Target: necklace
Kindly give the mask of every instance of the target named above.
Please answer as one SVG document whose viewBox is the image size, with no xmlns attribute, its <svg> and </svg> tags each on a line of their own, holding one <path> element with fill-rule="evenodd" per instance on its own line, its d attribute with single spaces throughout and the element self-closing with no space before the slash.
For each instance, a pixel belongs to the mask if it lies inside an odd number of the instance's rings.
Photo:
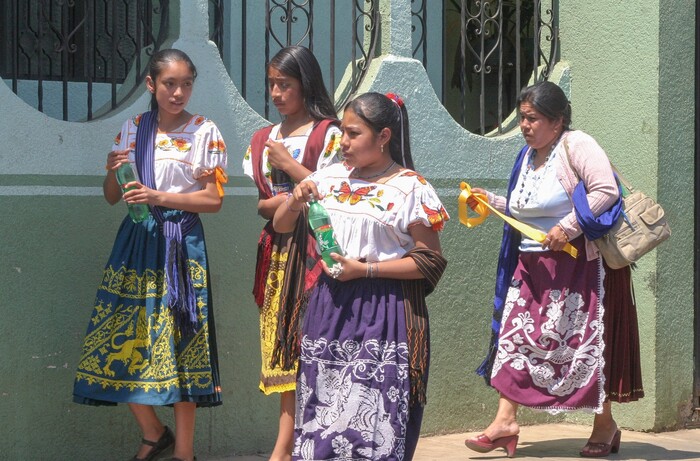
<svg viewBox="0 0 700 461">
<path fill-rule="evenodd" d="M 539 189 L 539 182 L 549 167 L 549 161 L 552 156 L 555 146 L 552 146 L 549 153 L 545 158 L 540 171 L 536 173 L 534 167 L 534 155 L 531 154 L 527 162 L 526 168 L 522 176 L 521 184 L 518 192 L 517 207 L 522 208 L 528 203 L 533 193 Z M 533 177 L 529 178 L 531 170 Z"/>
<path fill-rule="evenodd" d="M 387 168 L 380 172 L 372 175 L 366 176 L 361 176 L 360 174 L 356 174 L 357 177 L 364 180 L 371 179 L 381 176 L 390 170 L 396 163 L 397 162 L 393 161 L 389 164 Z"/>
</svg>

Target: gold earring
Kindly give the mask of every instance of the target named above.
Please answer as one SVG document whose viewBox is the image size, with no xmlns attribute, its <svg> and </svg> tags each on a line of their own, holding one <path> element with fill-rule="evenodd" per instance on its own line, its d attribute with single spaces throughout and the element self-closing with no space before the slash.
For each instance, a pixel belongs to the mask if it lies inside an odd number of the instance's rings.
<svg viewBox="0 0 700 461">
<path fill-rule="evenodd" d="M 380 147 L 382 154 L 384 151 L 384 146 L 383 143 Z"/>
</svg>

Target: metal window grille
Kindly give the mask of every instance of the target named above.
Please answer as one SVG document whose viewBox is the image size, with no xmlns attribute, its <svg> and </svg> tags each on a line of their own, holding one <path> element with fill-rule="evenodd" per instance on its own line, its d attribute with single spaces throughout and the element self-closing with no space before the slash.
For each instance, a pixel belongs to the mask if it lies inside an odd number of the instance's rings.
<svg viewBox="0 0 700 461">
<path fill-rule="evenodd" d="M 8 82 L 14 92 L 41 111 L 66 120 L 90 120 L 117 107 L 142 81 L 150 55 L 157 50 L 167 34 L 168 14 L 168 2 L 153 0 L 0 0 L 0 8 L 4 13 L 0 19 L 0 76 Z"/>
<path fill-rule="evenodd" d="M 445 80 L 442 84 L 442 102 L 458 122 L 469 131 L 483 135 L 498 135 L 510 129 L 514 126 L 512 114 L 519 91 L 531 81 L 539 81 L 548 78 L 554 65 L 558 59 L 558 0 L 443 0 L 443 73 Z M 414 58 L 422 60 L 425 67 L 429 65 L 426 54 L 427 32 L 426 26 L 428 9 L 426 0 L 412 0 Z"/>
<path fill-rule="evenodd" d="M 318 2 L 311 0 L 257 0 L 226 3 L 228 12 L 218 7 L 222 0 L 210 2 L 210 14 L 221 15 L 223 19 L 210 19 L 210 36 L 218 46 L 232 78 L 244 98 L 266 118 L 270 119 L 270 104 L 264 65 L 283 47 L 293 45 L 306 46 L 315 53 L 322 68 L 327 87 L 332 94 L 338 81 L 343 77 L 348 63 L 352 63 L 350 72 L 348 89 L 335 100 L 336 107 L 341 107 L 357 90 L 375 53 L 379 29 L 379 0 L 325 0 Z M 263 43 L 263 56 L 260 56 L 260 48 L 249 45 Z M 264 37 L 257 36 L 255 31 L 264 29 Z M 217 34 L 215 27 L 225 32 Z M 226 30 L 231 30 L 231 36 L 227 37 Z M 255 80 L 252 86 L 248 83 L 251 79 Z M 229 49 L 222 52 L 227 44 Z"/>
</svg>

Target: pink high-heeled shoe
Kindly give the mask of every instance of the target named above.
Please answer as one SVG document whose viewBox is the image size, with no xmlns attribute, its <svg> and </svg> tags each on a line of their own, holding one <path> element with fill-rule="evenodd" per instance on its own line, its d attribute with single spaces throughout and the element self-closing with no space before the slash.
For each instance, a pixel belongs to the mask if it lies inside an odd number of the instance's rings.
<svg viewBox="0 0 700 461">
<path fill-rule="evenodd" d="M 617 429 L 610 443 L 597 443 L 587 442 L 580 452 L 580 456 L 592 458 L 597 457 L 606 457 L 612 453 L 618 453 L 621 439 L 621 431 Z"/>
<path fill-rule="evenodd" d="M 484 434 L 478 435 L 480 436 L 465 440 L 465 445 L 469 448 L 480 453 L 487 453 L 493 451 L 494 449 L 501 448 L 505 449 L 507 456 L 510 458 L 514 457 L 519 437 L 518 435 L 505 436 L 492 440 Z"/>
</svg>

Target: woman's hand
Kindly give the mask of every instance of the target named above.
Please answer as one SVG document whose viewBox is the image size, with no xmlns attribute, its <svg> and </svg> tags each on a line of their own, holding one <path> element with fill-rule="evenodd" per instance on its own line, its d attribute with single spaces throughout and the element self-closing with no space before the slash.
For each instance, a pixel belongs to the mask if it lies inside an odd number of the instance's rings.
<svg viewBox="0 0 700 461">
<path fill-rule="evenodd" d="M 339 272 L 330 270 L 325 261 L 321 259 L 322 267 L 325 273 L 335 279 L 341 281 L 347 281 L 359 278 L 364 278 L 367 274 L 367 264 L 354 259 L 349 259 L 336 253 L 331 253 L 330 255 L 333 260 L 340 264 L 341 268 Z"/>
<path fill-rule="evenodd" d="M 470 196 L 467 200 L 467 204 L 473 211 L 479 204 L 479 202 L 472 196 Z M 486 196 L 488 196 L 488 191 L 484 189 L 475 187 L 470 189 L 473 194 L 480 194 Z"/>
<path fill-rule="evenodd" d="M 303 181 L 294 188 L 292 195 L 296 201 L 305 203 L 314 200 L 318 200 L 322 198 L 317 188 L 316 184 L 312 181 Z"/>
<path fill-rule="evenodd" d="M 124 185 L 124 191 L 123 198 L 126 203 L 131 204 L 139 204 L 160 205 L 160 195 L 159 191 L 147 187 L 137 181 L 133 181 Z"/>
<path fill-rule="evenodd" d="M 121 164 L 129 161 L 128 154 L 129 156 L 130 149 L 126 149 L 124 150 L 120 150 L 108 152 L 106 168 L 109 172 L 110 171 L 118 169 Z"/>
<path fill-rule="evenodd" d="M 269 139 L 265 143 L 265 145 L 268 149 L 268 161 L 272 167 L 286 171 L 292 160 L 296 163 L 284 144 L 280 142 Z"/>
<path fill-rule="evenodd" d="M 103 193 L 105 198 L 110 205 L 113 205 L 118 202 L 122 197 L 122 190 L 118 183 L 116 176 L 116 171 L 122 163 L 127 163 L 129 160 L 129 149 L 123 150 L 116 150 L 108 153 L 106 167 L 107 173 L 103 182 Z"/>
<path fill-rule="evenodd" d="M 550 229 L 542 243 L 542 249 L 548 249 L 554 251 L 561 251 L 568 242 L 568 237 L 564 232 L 561 226 L 557 224 Z"/>
<path fill-rule="evenodd" d="M 321 198 L 316 185 L 313 181 L 307 180 L 296 185 L 291 194 L 285 200 L 286 206 L 278 206 L 274 214 L 273 221 L 273 226 L 276 232 L 284 233 L 293 231 L 295 227 L 300 212 L 305 205 L 304 204 L 315 198 L 316 199 Z M 327 266 L 324 270 L 328 270 Z"/>
</svg>

